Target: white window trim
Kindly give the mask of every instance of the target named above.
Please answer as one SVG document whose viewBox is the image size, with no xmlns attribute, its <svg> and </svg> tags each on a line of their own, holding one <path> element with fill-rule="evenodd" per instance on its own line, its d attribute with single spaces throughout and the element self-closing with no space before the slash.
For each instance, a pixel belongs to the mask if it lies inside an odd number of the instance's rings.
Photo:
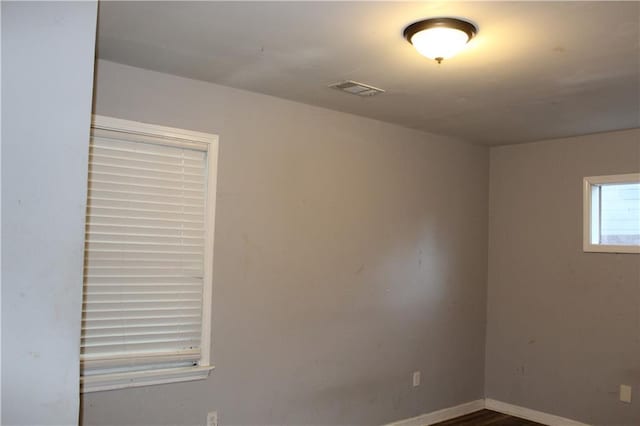
<svg viewBox="0 0 640 426">
<path fill-rule="evenodd" d="M 195 366 L 189 367 L 133 372 L 119 373 L 82 377 L 80 381 L 81 387 L 81 393 L 85 393 L 145 386 L 206 379 L 214 366 Z"/>
<path fill-rule="evenodd" d="M 592 244 L 592 237 L 594 230 L 592 224 L 592 220 L 594 213 L 592 210 L 592 197 L 593 187 L 602 184 L 609 184 L 635 182 L 640 182 L 640 173 L 633 173 L 629 174 L 614 175 L 585 177 L 583 180 L 583 252 L 590 252 L 617 253 L 640 253 L 640 246 L 622 245 Z"/>
<path fill-rule="evenodd" d="M 207 201 L 205 209 L 207 219 L 205 234 L 203 295 L 201 349 L 199 364 L 192 367 L 170 368 L 106 374 L 87 376 L 80 376 L 80 389 L 82 393 L 187 381 L 206 379 L 214 367 L 211 363 L 211 322 L 213 255 L 214 244 L 217 177 L 218 147 L 219 137 L 217 135 L 150 124 L 97 115 L 92 115 L 92 128 L 116 131 L 121 131 L 140 135 L 160 137 L 167 139 L 167 143 L 171 145 L 171 140 L 177 140 L 184 144 L 190 141 L 208 144 L 207 155 L 207 166 L 209 171 L 207 183 Z"/>
</svg>

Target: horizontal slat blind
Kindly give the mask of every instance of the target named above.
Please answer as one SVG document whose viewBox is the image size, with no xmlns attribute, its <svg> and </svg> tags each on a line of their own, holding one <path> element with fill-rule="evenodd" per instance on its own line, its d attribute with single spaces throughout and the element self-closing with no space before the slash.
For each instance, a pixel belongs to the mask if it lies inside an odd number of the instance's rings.
<svg viewBox="0 0 640 426">
<path fill-rule="evenodd" d="M 94 129 L 90 143 L 88 199 L 85 250 L 84 289 L 81 352 L 85 375 L 92 374 L 92 365 L 101 371 L 123 365 L 194 363 L 199 359 L 202 328 L 202 302 L 204 271 L 205 212 L 207 171 L 206 144 L 164 139 L 115 131 Z"/>
</svg>

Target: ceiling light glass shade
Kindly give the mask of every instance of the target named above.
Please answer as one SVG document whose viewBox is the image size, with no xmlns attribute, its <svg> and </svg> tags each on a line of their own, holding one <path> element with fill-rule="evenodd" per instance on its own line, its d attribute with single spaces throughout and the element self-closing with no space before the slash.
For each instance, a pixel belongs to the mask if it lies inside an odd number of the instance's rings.
<svg viewBox="0 0 640 426">
<path fill-rule="evenodd" d="M 444 59 L 450 58 L 461 51 L 477 32 L 477 27 L 470 22 L 455 18 L 432 18 L 425 20 L 416 22 L 407 27 L 404 31 L 404 37 L 415 47 L 418 52 L 424 56 L 435 60 L 439 63 Z"/>
<path fill-rule="evenodd" d="M 448 59 L 460 52 L 465 46 L 469 40 L 468 34 L 458 29 L 439 27 L 441 28 L 433 28 L 421 31 L 412 36 L 411 42 L 417 51 L 422 55 L 431 59 L 437 60 Z"/>
</svg>

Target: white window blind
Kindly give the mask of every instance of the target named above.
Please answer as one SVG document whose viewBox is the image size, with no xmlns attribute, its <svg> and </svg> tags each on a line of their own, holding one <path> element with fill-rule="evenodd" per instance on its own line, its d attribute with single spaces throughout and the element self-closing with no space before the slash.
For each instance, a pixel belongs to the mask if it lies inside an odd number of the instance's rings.
<svg viewBox="0 0 640 426">
<path fill-rule="evenodd" d="M 144 370 L 177 368 L 198 365 L 201 359 L 203 333 L 208 333 L 209 326 L 203 326 L 203 293 L 205 289 L 205 262 L 207 240 L 208 144 L 195 141 L 115 130 L 93 128 L 90 144 L 81 347 L 82 377 Z"/>
</svg>

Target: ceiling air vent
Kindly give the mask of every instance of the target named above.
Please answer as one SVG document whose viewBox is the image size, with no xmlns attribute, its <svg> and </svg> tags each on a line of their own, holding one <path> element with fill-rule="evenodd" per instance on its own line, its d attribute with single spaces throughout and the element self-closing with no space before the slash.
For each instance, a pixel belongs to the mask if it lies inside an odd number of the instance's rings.
<svg viewBox="0 0 640 426">
<path fill-rule="evenodd" d="M 384 90 L 362 83 L 357 82 L 350 80 L 331 84 L 328 87 L 340 90 L 347 93 L 363 97 L 373 96 L 380 93 L 384 93 Z"/>
</svg>

